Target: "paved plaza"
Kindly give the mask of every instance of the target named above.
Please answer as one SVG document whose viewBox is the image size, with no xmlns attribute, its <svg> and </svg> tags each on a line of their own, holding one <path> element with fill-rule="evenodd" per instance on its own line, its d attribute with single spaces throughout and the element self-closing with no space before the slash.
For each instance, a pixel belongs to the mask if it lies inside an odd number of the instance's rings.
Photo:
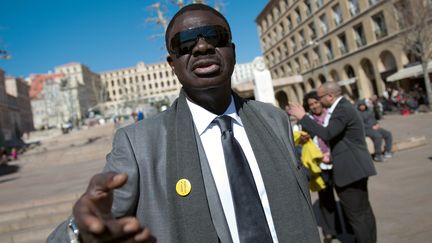
<svg viewBox="0 0 432 243">
<path fill-rule="evenodd" d="M 75 131 L 65 135 L 58 135 L 41 140 L 41 145 L 25 153 L 16 161 L 10 162 L 8 166 L 0 166 L 0 242 L 43 242 L 56 225 L 69 215 L 74 201 L 84 191 L 91 176 L 103 168 L 106 153 L 110 150 L 114 128 L 113 124 L 106 125 Z M 393 131 L 394 143 L 405 144 L 413 137 L 426 137 L 426 145 L 398 151 L 393 158 L 381 163 L 375 163 L 379 174 L 369 179 L 370 199 L 377 219 L 378 235 L 378 242 L 398 243 L 409 242 L 432 242 L 432 186 L 432 142 L 432 113 L 427 114 L 417 114 L 406 117 L 395 115 L 387 115 L 381 123 L 383 127 Z M 312 197 L 314 202 L 317 197 L 314 193 Z"/>
</svg>

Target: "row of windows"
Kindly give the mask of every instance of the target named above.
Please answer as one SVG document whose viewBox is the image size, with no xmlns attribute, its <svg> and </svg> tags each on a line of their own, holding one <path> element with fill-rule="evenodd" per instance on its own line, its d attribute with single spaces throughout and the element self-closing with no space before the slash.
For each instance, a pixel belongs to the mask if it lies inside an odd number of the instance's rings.
<svg viewBox="0 0 432 243">
<path fill-rule="evenodd" d="M 129 80 L 129 84 L 132 84 L 135 80 L 135 83 L 147 81 L 153 81 L 153 80 L 157 81 L 164 78 L 170 78 L 174 75 L 173 71 L 169 72 L 170 71 L 165 71 L 164 73 L 162 72 L 150 74 L 132 77 L 127 78 L 117 79 L 117 85 L 126 84 L 127 84 Z M 104 82 L 108 85 L 115 86 L 115 80 L 111 80 L 110 84 L 108 80 Z M 159 75 L 159 80 L 158 78 Z M 165 77 L 164 75 L 165 73 Z"/>
<path fill-rule="evenodd" d="M 306 27 L 298 31 L 297 37 L 291 36 L 291 39 L 298 38 L 301 46 L 308 44 L 306 34 L 311 42 L 319 37 L 321 38 L 325 35 L 332 29 L 336 28 L 342 24 L 345 20 L 353 17 L 360 13 L 360 9 L 358 0 L 350 0 L 347 2 L 337 3 L 333 5 L 329 13 L 325 12 L 319 16 L 317 20 L 311 19 L 309 23 L 305 24 Z M 280 21 L 278 25 L 276 26 L 264 36 L 261 37 L 261 44 L 264 51 L 268 50 L 287 35 L 293 35 L 291 31 L 301 25 L 302 19 L 301 15 L 297 15 L 297 11 L 294 11 L 295 13 L 290 14 Z M 342 9 L 344 4 L 346 4 L 347 9 L 349 9 L 349 13 L 343 13 Z M 297 16 L 297 25 L 293 27 L 293 15 Z M 375 4 L 380 0 L 369 0 L 371 6 Z M 316 28 L 317 24 L 321 28 Z M 332 18 L 329 20 L 328 16 Z M 304 4 L 308 6 L 310 5 Z"/>
<path fill-rule="evenodd" d="M 293 24 L 298 25 L 304 20 L 308 18 L 312 13 L 317 11 L 325 4 L 324 0 L 305 0 L 301 1 L 295 6 L 294 5 L 295 0 L 280 0 L 279 5 L 275 5 L 270 13 L 267 14 L 266 18 L 263 18 L 259 24 L 258 28 L 260 35 L 268 31 L 268 28 L 278 21 L 280 17 L 282 17 L 286 11 L 291 12 L 284 20 L 286 27 L 282 30 L 288 31 L 295 27 Z M 347 1 L 341 1 L 342 3 L 346 3 L 351 16 L 354 16 L 361 12 L 360 5 L 359 1 L 367 1 L 365 0 L 349 0 Z M 337 25 L 341 23 L 342 19 L 342 13 L 341 8 L 339 2 L 332 7 L 333 12 L 336 13 L 334 21 L 337 22 Z M 381 1 L 382 0 L 367 0 L 368 6 L 372 6 Z M 289 10 L 291 7 L 296 7 L 295 8 L 294 11 Z M 329 0 L 326 2 L 330 2 L 333 0 Z M 276 29 L 274 27 L 273 31 Z"/>
<path fill-rule="evenodd" d="M 106 78 L 109 77 L 114 77 L 126 75 L 130 74 L 134 74 L 138 72 L 136 69 L 124 69 L 126 70 L 122 70 L 114 72 L 110 72 L 102 74 L 102 77 Z M 159 70 L 160 69 L 168 68 L 168 64 L 160 64 L 156 65 L 151 65 L 145 66 L 147 65 L 140 65 L 143 66 L 145 71 Z M 141 70 L 140 71 L 141 73 Z"/>
<path fill-rule="evenodd" d="M 154 83 L 154 85 L 150 84 L 144 84 L 141 86 L 137 85 L 133 87 L 125 87 L 117 89 L 111 90 L 109 93 L 110 97 L 116 97 L 117 95 L 121 96 L 124 94 L 132 93 L 136 92 L 147 91 L 147 89 L 152 90 L 149 92 L 153 92 L 152 89 L 165 88 L 171 89 L 172 87 L 176 87 L 178 83 L 176 79 L 171 80 L 173 81 L 168 80 L 166 82 Z"/>
<path fill-rule="evenodd" d="M 354 41 L 355 50 L 361 48 L 374 40 L 367 40 L 362 22 L 358 24 L 353 26 L 350 32 L 348 31 L 340 33 L 334 38 L 322 42 L 314 41 L 310 42 L 307 47 L 311 47 L 311 51 L 302 54 L 294 58 L 292 62 L 288 62 L 286 68 L 281 67 L 279 73 L 291 75 L 294 74 L 299 74 L 326 61 L 330 61 L 334 59 L 336 55 L 343 56 L 351 51 L 348 44 L 347 35 L 351 35 L 349 39 Z M 276 65 L 285 60 L 297 52 L 297 48 L 296 47 L 298 42 L 294 38 L 290 38 L 282 43 L 278 46 L 265 57 L 270 67 Z M 388 35 L 386 24 L 383 12 L 380 12 L 371 17 L 374 29 L 375 40 L 378 40 Z M 310 57 L 312 57 L 312 62 L 310 61 Z"/>
</svg>

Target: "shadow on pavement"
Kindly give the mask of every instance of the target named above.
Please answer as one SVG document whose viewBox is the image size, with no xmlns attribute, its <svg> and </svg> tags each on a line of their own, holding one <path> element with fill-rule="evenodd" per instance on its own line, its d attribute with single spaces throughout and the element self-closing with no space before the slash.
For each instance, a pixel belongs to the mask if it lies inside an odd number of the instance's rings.
<svg viewBox="0 0 432 243">
<path fill-rule="evenodd" d="M 20 168 L 18 165 L 1 165 L 0 168 L 0 176 L 2 176 L 18 172 Z"/>
</svg>

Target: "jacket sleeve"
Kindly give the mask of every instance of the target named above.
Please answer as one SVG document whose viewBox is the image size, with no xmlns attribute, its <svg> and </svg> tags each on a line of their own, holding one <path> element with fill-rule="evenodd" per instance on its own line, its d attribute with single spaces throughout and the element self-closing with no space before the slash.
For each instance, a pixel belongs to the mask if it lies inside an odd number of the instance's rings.
<svg viewBox="0 0 432 243">
<path fill-rule="evenodd" d="M 327 142 L 328 142 L 339 135 L 343 132 L 346 126 L 347 121 L 345 116 L 339 112 L 334 112 L 331 117 L 328 126 L 324 127 L 313 121 L 310 117 L 306 115 L 299 121 L 302 126 L 304 130 L 311 134 L 316 135 Z"/>
<path fill-rule="evenodd" d="M 136 209 L 139 195 L 139 176 L 136 158 L 132 148 L 131 138 L 125 129 L 118 129 L 113 140 L 113 144 L 111 152 L 107 155 L 106 160 L 107 161 L 103 172 L 111 171 L 119 173 L 124 173 L 128 174 L 128 182 L 120 188 L 114 190 L 114 197 L 112 211 L 115 217 L 130 216 L 135 216 Z"/>
<path fill-rule="evenodd" d="M 51 232 L 46 241 L 46 243 L 55 243 L 64 242 L 66 243 L 71 241 L 67 232 L 67 227 L 69 220 L 70 219 L 66 220 L 56 227 L 53 232 Z"/>
<path fill-rule="evenodd" d="M 114 137 L 112 150 L 107 156 L 107 161 L 103 172 L 112 171 L 119 173 L 128 173 L 128 181 L 124 186 L 114 191 L 114 197 L 112 211 L 115 217 L 119 217 L 129 215 L 134 215 L 136 208 L 138 193 L 138 170 L 136 165 L 136 161 L 129 138 L 124 130 L 125 129 L 118 129 Z M 59 225 L 49 236 L 46 243 L 70 242 L 67 230 L 69 219 Z"/>
</svg>

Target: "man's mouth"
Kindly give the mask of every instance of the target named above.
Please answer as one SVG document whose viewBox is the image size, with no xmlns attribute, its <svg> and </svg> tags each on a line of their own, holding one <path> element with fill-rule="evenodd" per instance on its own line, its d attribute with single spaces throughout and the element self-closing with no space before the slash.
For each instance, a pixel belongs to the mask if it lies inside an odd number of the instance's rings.
<svg viewBox="0 0 432 243">
<path fill-rule="evenodd" d="M 219 72 L 220 70 L 220 65 L 216 62 L 199 62 L 195 64 L 192 70 L 197 76 L 205 76 L 215 74 Z"/>
</svg>

